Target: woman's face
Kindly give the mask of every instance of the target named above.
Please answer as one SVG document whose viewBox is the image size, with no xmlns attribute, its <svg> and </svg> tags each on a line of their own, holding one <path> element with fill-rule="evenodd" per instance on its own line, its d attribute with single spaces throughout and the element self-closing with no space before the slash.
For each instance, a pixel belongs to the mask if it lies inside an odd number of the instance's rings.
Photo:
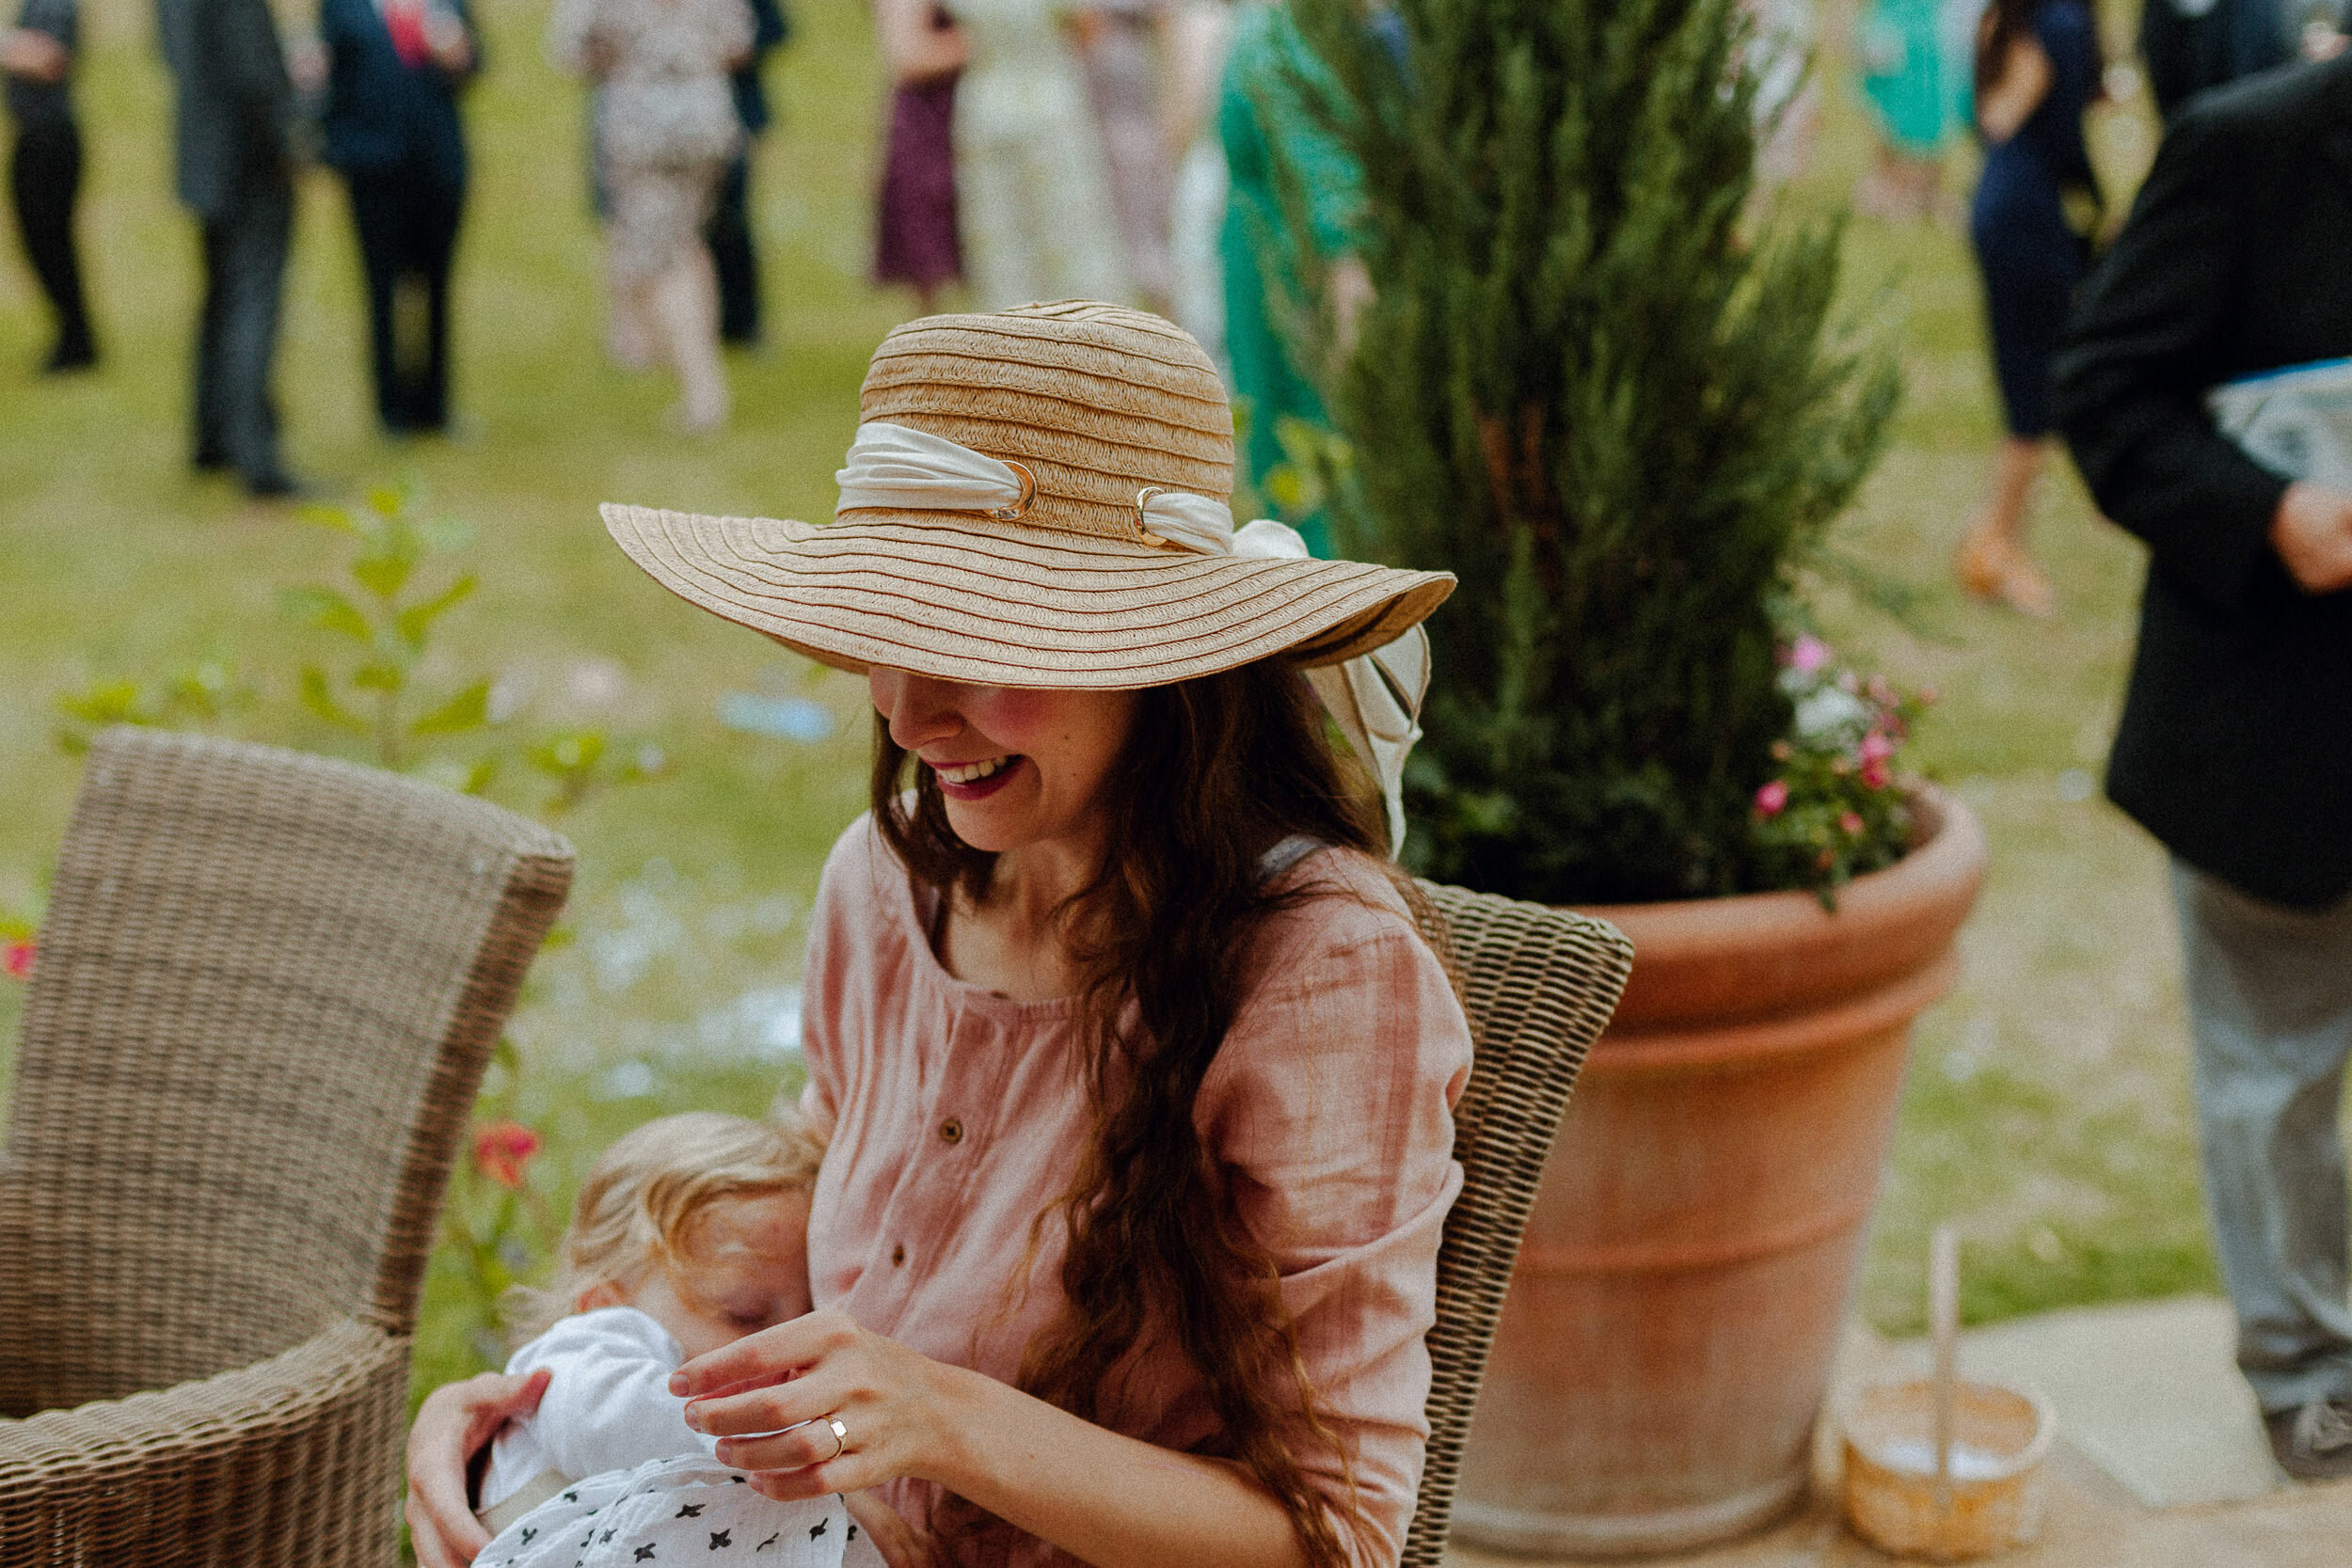
<svg viewBox="0 0 2352 1568">
<path fill-rule="evenodd" d="M 1094 827 L 1102 789 L 1133 724 L 1138 694 L 1133 691 L 1082 691 L 965 685 L 876 666 L 868 673 L 871 698 L 898 746 L 918 756 L 936 772 L 951 827 L 963 843 L 993 854 L 1056 840 L 1085 839 Z"/>
</svg>

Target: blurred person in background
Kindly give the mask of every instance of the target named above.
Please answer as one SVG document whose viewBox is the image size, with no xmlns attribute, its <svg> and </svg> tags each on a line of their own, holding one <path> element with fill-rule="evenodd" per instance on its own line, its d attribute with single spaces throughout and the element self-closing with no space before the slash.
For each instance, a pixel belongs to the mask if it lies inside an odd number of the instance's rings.
<svg viewBox="0 0 2352 1568">
<path fill-rule="evenodd" d="M 1158 39 L 1168 0 L 1094 0 L 1076 13 L 1076 30 L 1089 94 L 1105 158 L 1130 277 L 1141 303 L 1155 313 L 1168 313 L 1171 290 L 1169 235 L 1172 168 L 1162 128 Z"/>
<path fill-rule="evenodd" d="M 2007 432 L 1994 458 L 1991 497 L 1979 511 L 1956 559 L 1957 575 L 1971 595 L 2041 618 L 2055 613 L 2055 591 L 2023 543 L 2026 521 L 2052 428 L 2052 366 L 2099 219 L 2097 189 L 2083 135 L 2084 117 L 2103 77 L 2094 21 L 2081 0 L 1994 0 L 1981 20 L 1975 69 L 1975 108 L 1986 152 L 1970 216 L 1970 236 L 1983 282 L 1988 329 Z"/>
<path fill-rule="evenodd" d="M 720 339 L 724 343 L 746 348 L 758 346 L 763 335 L 758 260 L 751 214 L 751 164 L 755 143 L 773 120 L 762 76 L 766 58 L 789 37 L 788 22 L 777 0 L 748 0 L 754 26 L 751 55 L 731 73 L 730 84 L 738 117 L 744 135 L 743 144 L 722 176 L 712 214 L 703 233 L 712 260 L 719 297 Z"/>
<path fill-rule="evenodd" d="M 72 102 L 71 78 L 78 45 L 77 0 L 26 0 L 15 28 L 0 29 L 0 74 L 5 74 L 5 102 L 16 132 L 8 171 L 15 219 L 24 248 L 52 311 L 56 334 L 41 369 L 48 373 L 70 372 L 93 366 L 97 356 L 84 293 L 73 227 L 83 160 L 82 143 Z"/>
<path fill-rule="evenodd" d="M 158 35 L 177 89 L 176 174 L 178 194 L 200 224 L 205 285 L 196 352 L 193 462 L 198 470 L 233 468 L 255 498 L 284 498 L 300 490 L 279 461 L 278 417 L 270 388 L 294 207 L 290 133 L 295 118 L 295 98 L 268 0 L 157 0 Z"/>
<path fill-rule="evenodd" d="M 2352 356 L 2352 58 L 2270 73 L 2201 96 L 2174 119 L 2114 247 L 2085 287 L 2057 372 L 2056 416 L 2104 514 L 2146 542 L 2149 555 L 2137 644 L 2107 771 L 2107 794 L 2172 852 L 2172 888 L 2183 937 L 2204 1182 L 2217 1255 L 2238 1320 L 2237 1363 L 2256 1394 L 2276 1458 L 2292 1476 L 2352 1477 L 2352 1312 L 2347 1312 L 2347 1171 L 2337 1121 L 2352 1033 L 2352 467 L 2307 478 L 2255 460 L 2217 425 L 2209 397 L 2232 381 Z M 2352 432 L 2338 400 L 2333 448 L 2352 454 Z"/>
<path fill-rule="evenodd" d="M 1227 209 L 1229 180 L 1216 118 L 1219 88 L 1233 33 L 1234 8 L 1230 0 L 1172 0 L 1165 27 L 1168 46 L 1162 135 L 1173 168 L 1169 224 L 1170 316 L 1195 337 L 1230 377 L 1230 359 L 1225 344 L 1224 281 L 1219 254 L 1220 231 Z"/>
<path fill-rule="evenodd" d="M 1856 48 L 1863 91 L 1876 132 L 1872 166 L 1853 191 L 1854 206 L 1867 214 L 1899 221 L 1932 215 L 1942 190 L 1942 160 L 1947 141 L 1957 124 L 1955 77 L 1965 70 L 1961 58 L 1947 58 L 1947 0 L 1872 0 L 1860 19 Z"/>
<path fill-rule="evenodd" d="M 751 55 L 755 24 L 744 0 L 559 0 L 549 21 L 548 50 L 557 63 L 589 78 L 597 90 L 594 121 L 598 161 L 611 202 L 606 235 L 611 309 L 617 319 L 614 341 L 650 344 L 677 373 L 682 396 L 674 419 L 687 432 L 708 432 L 724 424 L 731 404 L 719 347 L 716 272 L 703 235 L 726 167 L 741 150 L 743 135 L 729 77 Z"/>
<path fill-rule="evenodd" d="M 1065 33 L 1066 14 L 1053 0 L 956 0 L 949 9 L 968 40 L 969 59 L 955 90 L 954 143 L 962 258 L 978 309 L 993 312 L 1029 302 L 1081 298 L 1125 303 L 1132 286 L 1103 147 L 1077 55 Z"/>
<path fill-rule="evenodd" d="M 876 21 L 884 65 L 893 87 L 882 178 L 878 191 L 874 280 L 884 286 L 905 283 L 914 291 L 918 315 L 933 314 L 942 290 L 961 280 L 963 271 L 960 240 L 953 128 L 956 84 L 968 57 L 968 41 L 961 26 L 933 0 L 876 0 Z"/>
<path fill-rule="evenodd" d="M 1218 125 L 1231 182 L 1220 246 L 1224 283 L 1225 341 L 1235 395 L 1246 408 L 1247 435 L 1238 457 L 1250 485 L 1264 498 L 1269 479 L 1287 460 L 1281 430 L 1292 421 L 1327 432 L 1329 420 L 1312 378 L 1295 359 L 1277 321 L 1283 296 L 1299 294 L 1307 239 L 1329 268 L 1323 281 L 1344 341 L 1357 312 L 1372 297 L 1369 277 L 1356 251 L 1356 221 L 1361 203 L 1361 173 L 1351 154 L 1326 131 L 1311 94 L 1338 94 L 1338 84 L 1298 31 L 1286 5 L 1251 3 L 1239 11 L 1220 91 Z M 1277 161 L 1295 173 L 1303 188 L 1311 236 L 1294 236 L 1279 193 Z M 1314 555 L 1327 558 L 1332 549 L 1326 520 L 1318 514 L 1293 520 Z"/>
<path fill-rule="evenodd" d="M 479 67 L 478 46 L 465 0 L 320 0 L 319 40 L 324 73 L 324 159 L 344 178 L 366 282 L 376 411 L 384 430 L 396 435 L 440 433 L 448 424 L 449 278 L 468 184 L 468 156 L 457 95 Z"/>
</svg>

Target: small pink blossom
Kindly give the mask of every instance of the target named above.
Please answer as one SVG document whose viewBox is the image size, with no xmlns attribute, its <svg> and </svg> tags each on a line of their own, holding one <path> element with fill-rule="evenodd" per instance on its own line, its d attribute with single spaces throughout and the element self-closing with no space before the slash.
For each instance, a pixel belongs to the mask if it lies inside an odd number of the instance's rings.
<svg viewBox="0 0 2352 1568">
<path fill-rule="evenodd" d="M 1810 633 L 1804 633 L 1796 638 L 1788 649 L 1788 659 L 1789 666 L 1801 673 L 1810 675 L 1824 667 L 1832 658 L 1832 651 L 1824 641 Z"/>
<path fill-rule="evenodd" d="M 1882 758 L 1873 758 L 1863 765 L 1859 776 L 1862 783 L 1867 787 L 1873 789 L 1885 789 L 1892 782 L 1891 770 L 1886 761 Z"/>
<path fill-rule="evenodd" d="M 1866 823 L 1860 815 L 1851 810 L 1841 815 L 1838 824 L 1841 831 L 1851 836 L 1858 836 L 1865 831 Z"/>
<path fill-rule="evenodd" d="M 1896 748 L 1894 740 L 1882 730 L 1873 730 L 1861 740 L 1857 754 L 1862 763 L 1882 762 L 1890 759 Z"/>
<path fill-rule="evenodd" d="M 1866 689 L 1871 701 L 1883 706 L 1895 706 L 1899 700 L 1899 694 L 1883 675 L 1873 674 L 1867 683 Z"/>
<path fill-rule="evenodd" d="M 541 1141 L 533 1130 L 510 1120 L 499 1120 L 481 1127 L 475 1136 L 474 1152 L 477 1165 L 491 1180 L 510 1189 L 521 1187 L 529 1162 L 540 1150 Z"/>
<path fill-rule="evenodd" d="M 1774 780 L 1761 786 L 1755 797 L 1755 806 L 1758 815 L 1769 817 L 1776 815 L 1786 808 L 1789 794 L 1788 786 L 1784 781 Z"/>
<path fill-rule="evenodd" d="M 11 979 L 22 981 L 28 978 L 32 970 L 37 951 L 37 943 L 31 938 L 0 941 L 0 973 Z"/>
</svg>

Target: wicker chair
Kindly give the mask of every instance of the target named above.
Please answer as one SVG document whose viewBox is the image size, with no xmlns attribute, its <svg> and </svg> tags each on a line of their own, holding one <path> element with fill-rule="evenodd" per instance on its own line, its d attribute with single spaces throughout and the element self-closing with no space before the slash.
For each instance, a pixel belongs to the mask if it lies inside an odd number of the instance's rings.
<svg viewBox="0 0 2352 1568">
<path fill-rule="evenodd" d="M 1446 926 L 1475 1044 L 1474 1069 L 1456 1112 L 1456 1155 L 1465 1168 L 1465 1183 L 1446 1224 L 1439 1258 L 1436 1321 L 1427 1337 L 1434 1379 L 1425 1408 L 1431 1429 L 1422 1483 L 1402 1557 L 1403 1568 L 1437 1568 L 1442 1560 L 1463 1449 L 1504 1294 L 1548 1152 L 1585 1055 L 1609 1021 L 1632 964 L 1632 947 L 1613 926 L 1546 907 L 1423 883 Z"/>
<path fill-rule="evenodd" d="M 14 1065 L 13 1110 L 0 1162 L 0 1564 L 389 1565 L 394 1558 L 409 1347 L 435 1215 L 487 1053 L 569 885 L 572 852 L 562 837 L 487 804 L 353 766 L 243 744 L 119 729 L 99 740 L 63 847 Z"/>
</svg>

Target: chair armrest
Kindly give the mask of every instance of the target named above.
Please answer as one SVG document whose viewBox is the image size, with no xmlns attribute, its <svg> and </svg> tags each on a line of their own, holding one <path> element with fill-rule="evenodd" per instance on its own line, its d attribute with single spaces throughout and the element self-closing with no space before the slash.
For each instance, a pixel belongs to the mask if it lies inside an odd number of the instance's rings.
<svg viewBox="0 0 2352 1568">
<path fill-rule="evenodd" d="M 343 1318 L 302 1344 L 254 1365 L 172 1387 L 0 1422 L 0 1563 L 131 1565 L 294 1560 L 379 1568 L 392 1560 L 410 1346 L 408 1340 L 357 1320 Z"/>
</svg>

